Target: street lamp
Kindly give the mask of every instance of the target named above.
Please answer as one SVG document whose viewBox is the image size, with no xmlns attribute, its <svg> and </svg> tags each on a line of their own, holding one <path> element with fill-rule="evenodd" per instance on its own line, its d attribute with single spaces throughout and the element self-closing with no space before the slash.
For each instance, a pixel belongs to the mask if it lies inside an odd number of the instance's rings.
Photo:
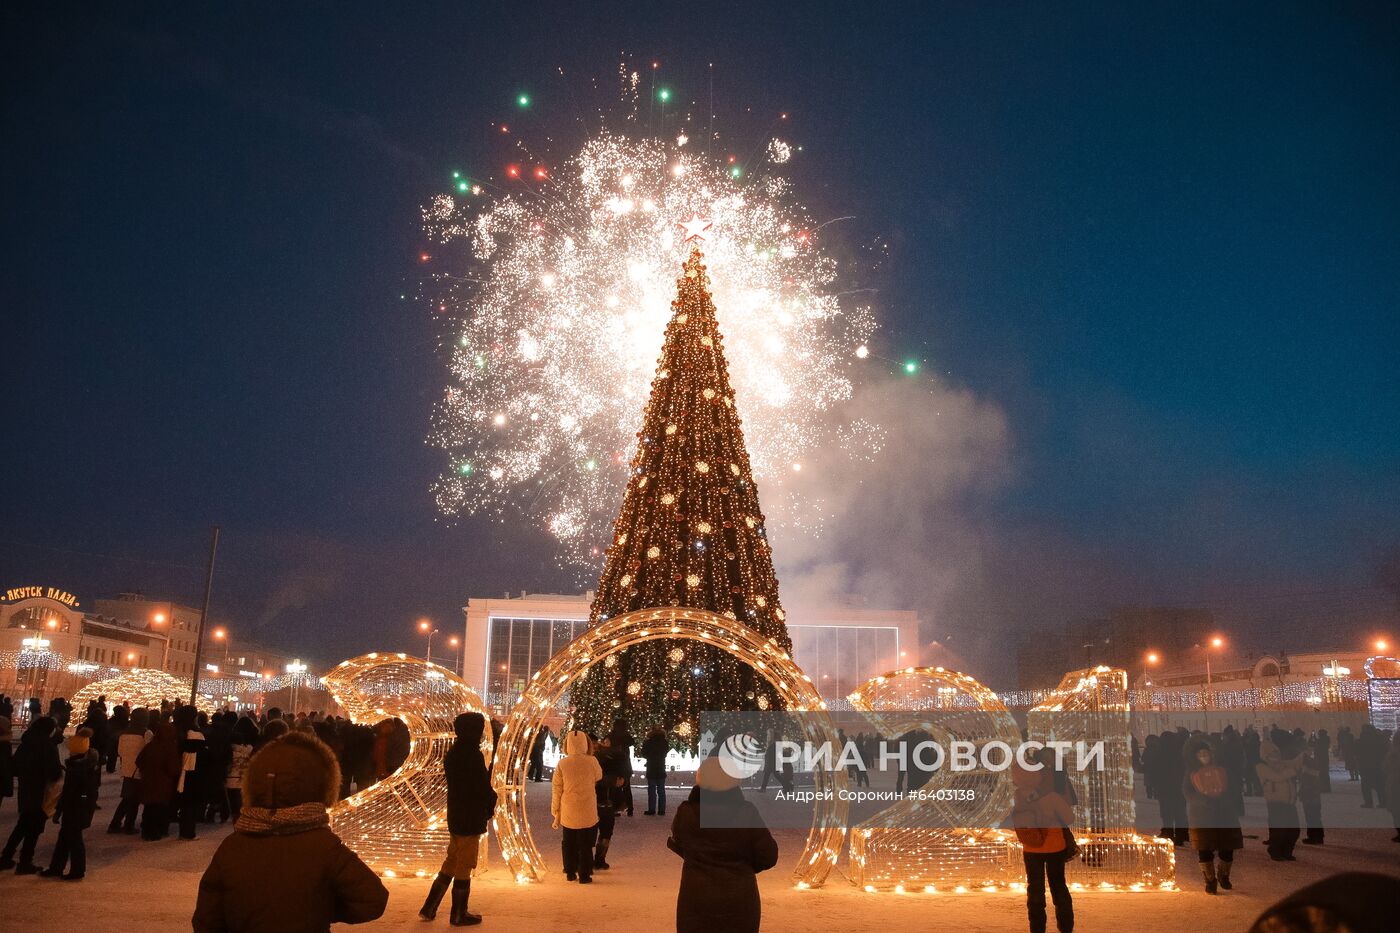
<svg viewBox="0 0 1400 933">
<path fill-rule="evenodd" d="M 459 637 L 454 635 L 449 638 L 449 644 L 454 650 L 454 670 L 460 676 L 462 672 L 460 668 L 460 641 Z"/>
<path fill-rule="evenodd" d="M 161 671 L 169 672 L 169 658 L 171 635 L 169 628 L 167 628 L 165 634 L 165 639 L 162 658 Z M 152 616 L 152 625 L 164 625 L 167 621 L 168 617 L 165 612 L 157 611 Z"/>
<path fill-rule="evenodd" d="M 1144 686 L 1152 686 L 1149 677 L 1148 667 L 1157 665 L 1160 661 L 1160 657 L 1156 651 L 1150 651 L 1144 656 L 1143 677 Z"/>
<path fill-rule="evenodd" d="M 1374 646 L 1377 651 L 1385 651 L 1389 648 L 1388 643 L 1383 637 L 1374 641 Z"/>
<path fill-rule="evenodd" d="M 431 648 L 433 636 L 438 633 L 438 630 L 428 618 L 419 619 L 418 626 L 419 630 L 427 635 L 427 650 L 425 660 L 431 663 Z"/>
</svg>

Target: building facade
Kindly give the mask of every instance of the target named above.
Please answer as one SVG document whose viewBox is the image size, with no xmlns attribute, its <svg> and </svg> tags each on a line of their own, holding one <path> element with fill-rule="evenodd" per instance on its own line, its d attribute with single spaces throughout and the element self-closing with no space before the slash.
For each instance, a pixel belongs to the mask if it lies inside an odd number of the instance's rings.
<svg viewBox="0 0 1400 933">
<path fill-rule="evenodd" d="M 459 669 L 466 682 L 496 711 L 506 713 L 522 693 L 531 676 L 555 654 L 586 630 L 593 594 L 522 594 L 500 598 L 471 598 L 464 609 L 465 625 Z M 915 612 L 838 607 L 809 610 L 789 606 L 788 630 L 793 642 L 793 658 L 827 699 L 841 700 L 872 676 L 919 663 L 919 620 Z"/>
</svg>

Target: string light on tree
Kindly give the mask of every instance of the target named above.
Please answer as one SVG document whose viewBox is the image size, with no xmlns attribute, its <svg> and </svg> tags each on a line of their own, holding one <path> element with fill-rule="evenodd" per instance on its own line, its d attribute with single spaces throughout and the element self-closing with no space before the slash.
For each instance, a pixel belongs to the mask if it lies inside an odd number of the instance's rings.
<svg viewBox="0 0 1400 933">
<path fill-rule="evenodd" d="M 650 399 L 645 405 L 627 485 L 590 614 L 591 624 L 645 608 L 675 606 L 703 609 L 735 619 L 788 652 L 791 644 L 783 618 L 761 509 L 729 377 L 707 271 L 698 245 L 712 224 L 694 215 L 679 225 L 692 248 L 679 277 Z M 662 642 L 642 645 L 621 654 L 615 668 L 596 668 L 576 686 L 573 697 L 583 727 L 604 735 L 619 715 L 637 735 L 659 721 L 675 735 L 682 724 L 696 725 L 699 711 L 754 709 L 761 694 L 771 708 L 780 708 L 779 699 L 755 674 L 715 647 L 693 647 L 688 651 L 693 677 L 679 676 L 672 661 L 675 645 Z"/>
</svg>

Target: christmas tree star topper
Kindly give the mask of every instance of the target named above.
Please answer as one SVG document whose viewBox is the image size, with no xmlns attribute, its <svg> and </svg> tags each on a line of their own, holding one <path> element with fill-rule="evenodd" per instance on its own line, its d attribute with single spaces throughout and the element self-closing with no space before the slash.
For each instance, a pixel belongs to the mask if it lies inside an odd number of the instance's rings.
<svg viewBox="0 0 1400 933">
<path fill-rule="evenodd" d="M 689 242 L 693 240 L 702 241 L 708 238 L 707 230 L 712 226 L 712 222 L 699 218 L 697 213 L 693 213 L 691 220 L 676 223 L 686 233 L 683 237 L 683 242 Z"/>
</svg>

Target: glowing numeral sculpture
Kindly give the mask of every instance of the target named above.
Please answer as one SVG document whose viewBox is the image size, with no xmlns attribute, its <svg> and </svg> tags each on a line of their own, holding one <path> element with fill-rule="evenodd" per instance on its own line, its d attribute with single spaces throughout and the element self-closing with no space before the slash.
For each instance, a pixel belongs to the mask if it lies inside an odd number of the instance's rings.
<svg viewBox="0 0 1400 933">
<path fill-rule="evenodd" d="M 729 653 L 766 679 L 781 697 L 787 710 L 819 714 L 801 719 L 815 723 L 811 740 L 819 743 L 835 737 L 836 730 L 824 713 L 826 706 L 811 681 L 775 642 L 764 639 L 750 627 L 706 610 L 674 608 L 640 610 L 601 622 L 570 643 L 534 675 L 511 713 L 500 738 L 492 782 L 502 798 L 493 822 L 502 856 L 520 883 L 542 880 L 547 870 L 529 829 L 525 803 L 525 783 L 530 745 L 536 732 L 572 684 L 594 664 L 630 646 L 661 639 L 688 640 L 711 644 Z M 847 782 L 844 771 L 816 772 L 817 791 L 832 791 L 830 800 L 818 801 L 807 842 L 793 875 L 799 888 L 821 885 L 837 860 L 844 838 L 845 801 L 839 798 Z"/>
<path fill-rule="evenodd" d="M 1055 691 L 1028 713 L 1028 733 L 1034 741 L 1105 742 L 1104 769 L 1066 770 L 1078 798 L 1075 808 L 1075 828 L 1083 855 L 1068 865 L 1066 876 L 1073 887 L 1112 890 L 1170 890 L 1175 888 L 1175 856 L 1173 846 L 1165 840 L 1141 835 L 1135 829 L 1127 674 L 1123 669 L 1100 667 L 1067 673 Z"/>
<path fill-rule="evenodd" d="M 435 874 L 446 854 L 449 838 L 446 817 L 447 784 L 442 769 L 442 757 L 454 741 L 453 720 L 461 712 L 477 712 L 490 719 L 478 695 L 450 670 L 401 653 L 373 653 L 341 663 L 323 678 L 326 687 L 355 723 L 370 725 L 395 717 L 407 726 L 410 739 L 408 755 L 400 768 L 388 777 L 344 799 L 331 809 L 332 828 L 367 864 L 388 877 Z M 481 751 L 489 767 L 492 750 L 490 727 L 483 731 Z M 488 835 L 482 835 L 478 872 L 484 869 Z"/>
<path fill-rule="evenodd" d="M 1005 885 L 1020 875 L 1019 858 L 1012 864 L 1014 835 L 1002 829 L 955 827 L 996 827 L 1011 808 L 1012 786 L 1007 773 L 982 769 L 953 773 L 946 768 L 935 771 L 923 789 L 928 792 L 972 792 L 973 801 L 905 799 L 852 830 L 850 852 L 851 881 L 867 889 L 958 891 Z M 983 743 L 998 739 L 1013 748 L 1020 743 L 1020 732 L 1011 714 L 993 692 L 971 677 L 939 667 L 896 670 L 868 681 L 848 698 L 856 709 L 866 713 L 886 740 L 920 729 L 946 749 L 954 739 Z"/>
</svg>

